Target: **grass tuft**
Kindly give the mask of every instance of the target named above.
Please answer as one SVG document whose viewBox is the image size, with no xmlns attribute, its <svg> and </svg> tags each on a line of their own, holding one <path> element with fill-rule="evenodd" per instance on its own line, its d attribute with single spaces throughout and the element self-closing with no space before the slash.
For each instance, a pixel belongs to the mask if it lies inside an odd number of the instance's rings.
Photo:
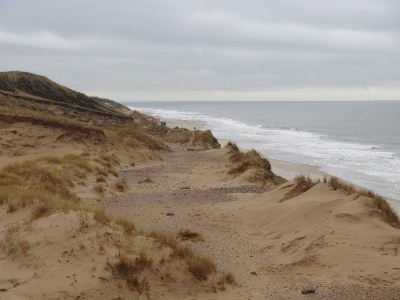
<svg viewBox="0 0 400 300">
<path fill-rule="evenodd" d="M 201 234 L 190 229 L 186 228 L 187 229 L 181 229 L 178 233 L 178 237 L 182 240 L 187 240 L 202 241 L 204 240 L 202 235 Z"/>
<path fill-rule="evenodd" d="M 64 157 L 47 157 L 15 164 L 8 165 L 0 171 L 0 180 L 3 184 L 0 187 L 0 203 L 6 203 L 9 205 L 8 210 L 10 213 L 27 206 L 32 207 L 32 220 L 59 211 L 78 208 L 79 198 L 74 194 L 70 192 L 70 188 L 74 185 L 74 180 L 79 180 L 81 171 L 77 171 L 88 167 L 82 162 L 80 157 L 68 155 Z"/>
<path fill-rule="evenodd" d="M 115 264 L 111 265 L 112 272 L 116 275 L 120 277 L 125 279 L 129 287 L 134 288 L 140 293 L 147 292 L 150 288 L 149 284 L 145 278 L 139 280 L 138 276 L 142 271 L 149 267 L 153 264 L 153 260 L 147 257 L 143 251 L 139 256 L 134 259 L 128 257 L 120 254 L 118 260 Z"/>
<path fill-rule="evenodd" d="M 268 160 L 262 157 L 257 151 L 253 150 L 246 152 L 241 152 L 235 143 L 229 142 L 226 147 L 228 150 L 229 157 L 229 161 L 231 165 L 227 173 L 236 176 L 242 174 L 249 170 L 254 170 L 253 174 L 248 179 L 249 181 L 254 182 L 260 182 L 265 185 L 267 183 L 280 184 L 286 181 L 282 178 L 274 174 L 271 169 L 271 166 Z"/>
<path fill-rule="evenodd" d="M 193 132 L 193 136 L 190 142 L 192 146 L 199 146 L 205 149 L 217 149 L 221 148 L 221 146 L 217 139 L 215 138 L 210 130 L 203 131 L 199 130 L 196 130 Z"/>
<path fill-rule="evenodd" d="M 96 208 L 94 212 L 94 219 L 101 224 L 105 225 L 110 223 L 111 219 L 111 218 L 106 212 L 104 208 Z"/>
<path fill-rule="evenodd" d="M 124 192 L 128 190 L 129 187 L 127 181 L 125 180 L 118 180 L 120 181 L 116 181 L 113 185 L 114 189 L 120 192 Z"/>
<path fill-rule="evenodd" d="M 120 141 L 124 142 L 126 144 L 136 147 L 142 145 L 152 150 L 169 150 L 169 147 L 159 138 L 148 133 L 144 129 L 137 127 L 132 127 L 128 128 L 124 128 L 118 131 L 118 136 Z"/>
<path fill-rule="evenodd" d="M 8 206 L 7 213 L 12 213 L 16 211 L 17 211 L 18 207 L 15 203 L 10 203 Z"/>
<path fill-rule="evenodd" d="M 104 195 L 106 190 L 104 185 L 100 184 L 98 184 L 93 187 L 93 191 L 100 195 Z"/>
<path fill-rule="evenodd" d="M 363 189 L 363 190 L 355 188 L 353 185 L 346 183 L 335 177 L 331 177 L 328 181 L 328 185 L 334 190 L 340 190 L 349 195 L 357 193 L 357 197 L 363 196 L 372 199 L 373 207 L 377 209 L 380 215 L 384 221 L 393 227 L 400 228 L 400 219 L 396 212 L 394 211 L 385 198 L 369 190 Z"/>
<path fill-rule="evenodd" d="M 234 274 L 230 272 L 226 274 L 225 273 L 224 279 L 225 277 L 225 281 L 229 284 L 233 285 L 236 284 L 236 280 L 234 275 L 232 275 Z"/>
<path fill-rule="evenodd" d="M 193 255 L 187 259 L 187 263 L 189 271 L 199 280 L 206 280 L 210 274 L 214 273 L 216 270 L 216 266 L 214 262 L 211 259 L 195 255 Z"/>
<path fill-rule="evenodd" d="M 309 176 L 299 175 L 294 178 L 295 184 L 295 185 L 292 189 L 288 191 L 280 201 L 281 202 L 291 199 L 298 196 L 302 194 L 314 186 L 316 183 L 312 181 L 312 180 Z"/>
<path fill-rule="evenodd" d="M 202 280 L 206 280 L 210 274 L 216 271 L 216 266 L 214 262 L 209 258 L 203 257 L 194 253 L 189 247 L 183 246 L 174 238 L 158 232 L 152 231 L 149 236 L 154 238 L 161 246 L 166 246 L 172 249 L 170 256 L 176 258 L 185 260 L 188 267 L 189 272 L 193 274 L 197 279 Z"/>
<path fill-rule="evenodd" d="M 19 235 L 19 227 L 17 226 L 14 226 L 7 228 L 3 237 L 0 241 L 0 249 L 1 249 L 8 255 L 15 255 L 13 256 L 22 255 L 26 255 L 29 249 L 30 249 L 30 245 L 28 241 L 24 239 L 22 239 Z"/>
<path fill-rule="evenodd" d="M 99 183 L 105 183 L 106 182 L 106 178 L 103 176 L 99 176 L 96 178 L 96 182 Z"/>
<path fill-rule="evenodd" d="M 116 224 L 121 226 L 125 233 L 129 235 L 133 234 L 133 233 L 135 230 L 135 226 L 133 222 L 125 218 L 121 218 L 123 217 L 119 218 L 115 221 Z"/>
</svg>

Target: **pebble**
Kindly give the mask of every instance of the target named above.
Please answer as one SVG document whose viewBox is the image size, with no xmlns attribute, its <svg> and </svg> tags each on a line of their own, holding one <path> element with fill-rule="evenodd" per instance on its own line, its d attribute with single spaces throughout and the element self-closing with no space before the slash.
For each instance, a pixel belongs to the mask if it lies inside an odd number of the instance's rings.
<svg viewBox="0 0 400 300">
<path fill-rule="evenodd" d="M 302 294 L 306 294 L 315 293 L 315 288 L 311 287 L 306 287 L 302 289 L 301 292 Z"/>
<path fill-rule="evenodd" d="M 175 214 L 171 212 L 167 212 L 166 215 L 167 216 L 174 216 Z"/>
</svg>

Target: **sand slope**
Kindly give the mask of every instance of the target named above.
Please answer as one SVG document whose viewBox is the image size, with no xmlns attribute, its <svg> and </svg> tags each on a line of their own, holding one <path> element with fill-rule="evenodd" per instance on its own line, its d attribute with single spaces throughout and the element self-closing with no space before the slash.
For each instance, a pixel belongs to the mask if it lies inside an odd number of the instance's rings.
<svg viewBox="0 0 400 300">
<path fill-rule="evenodd" d="M 114 213 L 133 217 L 141 228 L 159 230 L 176 235 L 181 228 L 190 228 L 204 235 L 204 242 L 190 242 L 195 249 L 214 258 L 223 268 L 234 271 L 238 280 L 250 298 L 297 298 L 302 297 L 325 298 L 397 298 L 400 291 L 400 258 L 399 254 L 400 232 L 383 221 L 374 208 L 369 206 L 370 199 L 332 190 L 327 184 L 320 183 L 298 196 L 282 202 L 284 196 L 293 186 L 293 182 L 286 183 L 270 191 L 263 189 L 227 175 L 227 158 L 225 149 L 202 152 L 191 152 L 184 149 L 174 148 L 175 152 L 163 155 L 165 161 L 160 165 L 150 164 L 123 174 L 133 188 L 127 195 L 106 197 L 100 203 Z M 317 288 L 317 294 L 301 296 L 300 289 L 308 284 Z M 148 176 L 155 183 L 137 183 Z"/>
</svg>

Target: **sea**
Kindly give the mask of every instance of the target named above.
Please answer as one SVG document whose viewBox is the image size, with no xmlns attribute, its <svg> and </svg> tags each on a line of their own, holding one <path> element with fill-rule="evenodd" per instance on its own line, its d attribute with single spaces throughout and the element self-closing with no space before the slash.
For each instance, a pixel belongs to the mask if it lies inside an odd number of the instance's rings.
<svg viewBox="0 0 400 300">
<path fill-rule="evenodd" d="M 132 102 L 127 104 L 130 108 L 158 117 L 176 119 L 199 120 L 205 122 L 205 128 L 210 129 L 217 138 L 234 141 L 243 149 L 255 149 L 267 157 L 297 163 L 319 166 L 322 171 L 341 178 L 395 200 L 396 210 L 400 209 L 400 101 L 300 101 L 292 102 L 270 101 L 266 102 L 238 101 L 200 101 L 174 102 Z"/>
</svg>

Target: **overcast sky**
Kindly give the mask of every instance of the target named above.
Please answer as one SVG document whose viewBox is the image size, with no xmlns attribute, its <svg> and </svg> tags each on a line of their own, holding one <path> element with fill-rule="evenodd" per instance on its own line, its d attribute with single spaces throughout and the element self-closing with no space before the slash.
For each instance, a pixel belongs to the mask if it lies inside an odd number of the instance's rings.
<svg viewBox="0 0 400 300">
<path fill-rule="evenodd" d="M 122 101 L 159 100 L 343 100 L 400 99 L 400 0 L 244 0 L 240 1 L 228 0 L 193 1 L 189 0 L 142 0 L 0 0 L 0 70 L 22 70 L 41 74 L 70 87 L 87 93 Z"/>
</svg>

